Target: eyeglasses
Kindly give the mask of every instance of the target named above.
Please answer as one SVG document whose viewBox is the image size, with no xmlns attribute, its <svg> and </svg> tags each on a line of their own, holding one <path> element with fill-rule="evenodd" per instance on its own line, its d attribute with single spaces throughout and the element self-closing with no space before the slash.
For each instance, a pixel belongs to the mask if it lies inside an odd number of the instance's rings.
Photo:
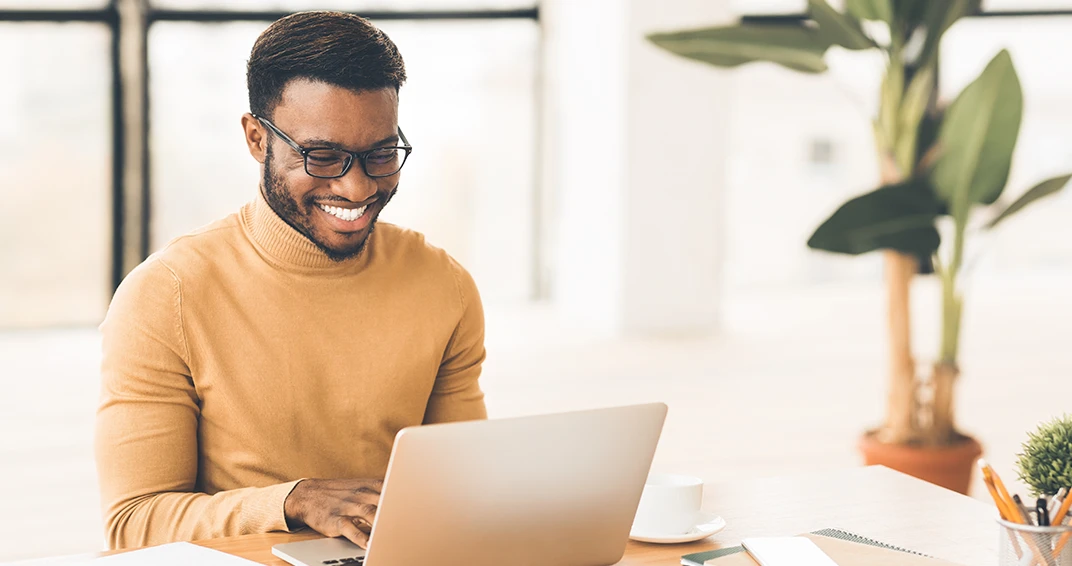
<svg viewBox="0 0 1072 566">
<path fill-rule="evenodd" d="M 400 127 L 398 131 L 403 146 L 376 148 L 362 152 L 353 152 L 341 149 L 324 147 L 304 148 L 264 117 L 253 116 L 267 127 L 284 142 L 303 156 L 305 172 L 312 177 L 329 179 L 342 177 L 347 174 L 355 160 L 360 162 L 367 177 L 376 178 L 389 177 L 399 172 L 413 149 Z"/>
</svg>

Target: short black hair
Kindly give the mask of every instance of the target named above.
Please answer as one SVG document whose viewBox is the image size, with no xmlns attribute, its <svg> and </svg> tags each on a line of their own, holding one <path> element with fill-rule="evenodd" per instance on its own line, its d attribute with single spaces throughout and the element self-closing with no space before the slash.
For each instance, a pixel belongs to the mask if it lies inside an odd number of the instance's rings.
<svg viewBox="0 0 1072 566">
<path fill-rule="evenodd" d="M 270 118 L 275 106 L 281 101 L 283 90 L 291 80 L 304 79 L 330 84 L 359 92 L 393 87 L 397 91 L 406 79 L 404 62 L 396 46 L 386 34 L 365 19 L 352 14 L 330 11 L 308 11 L 293 14 L 275 21 L 259 36 L 252 49 L 247 66 L 247 82 L 250 110 L 253 114 Z"/>
</svg>

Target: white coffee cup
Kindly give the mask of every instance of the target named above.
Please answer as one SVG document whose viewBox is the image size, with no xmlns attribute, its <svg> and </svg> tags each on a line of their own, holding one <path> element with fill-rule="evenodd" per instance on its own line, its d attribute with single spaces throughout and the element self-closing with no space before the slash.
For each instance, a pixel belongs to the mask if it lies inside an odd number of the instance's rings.
<svg viewBox="0 0 1072 566">
<path fill-rule="evenodd" d="M 699 521 L 703 492 L 703 480 L 698 477 L 674 474 L 651 474 L 645 484 L 632 527 L 632 532 L 655 535 L 677 535 L 689 532 Z"/>
</svg>

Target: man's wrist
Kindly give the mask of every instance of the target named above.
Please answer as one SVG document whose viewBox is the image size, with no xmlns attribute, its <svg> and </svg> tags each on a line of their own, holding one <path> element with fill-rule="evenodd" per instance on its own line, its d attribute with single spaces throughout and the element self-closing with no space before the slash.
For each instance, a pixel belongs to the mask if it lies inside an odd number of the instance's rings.
<svg viewBox="0 0 1072 566">
<path fill-rule="evenodd" d="M 306 526 L 303 520 L 302 506 L 301 502 L 304 485 L 307 480 L 299 480 L 284 500 L 284 514 L 288 530 L 296 530 Z"/>
</svg>

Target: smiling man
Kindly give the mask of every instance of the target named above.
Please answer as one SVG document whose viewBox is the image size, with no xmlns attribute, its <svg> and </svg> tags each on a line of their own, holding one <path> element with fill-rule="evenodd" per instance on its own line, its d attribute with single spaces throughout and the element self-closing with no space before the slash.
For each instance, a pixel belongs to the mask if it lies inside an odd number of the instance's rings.
<svg viewBox="0 0 1072 566">
<path fill-rule="evenodd" d="M 306 12 L 283 18 L 268 28 L 253 46 L 247 74 L 251 112 L 242 116 L 246 145 L 263 170 L 258 196 L 235 214 L 176 239 L 136 268 L 118 288 L 103 324 L 102 397 L 97 419 L 96 448 L 107 540 L 115 548 L 307 527 L 365 545 L 395 435 L 402 427 L 487 417 L 478 379 L 485 354 L 483 311 L 473 278 L 446 253 L 426 243 L 420 234 L 376 220 L 398 189 L 401 170 L 412 150 L 398 123 L 398 91 L 406 76 L 402 59 L 390 38 L 360 17 L 330 12 Z"/>
</svg>

